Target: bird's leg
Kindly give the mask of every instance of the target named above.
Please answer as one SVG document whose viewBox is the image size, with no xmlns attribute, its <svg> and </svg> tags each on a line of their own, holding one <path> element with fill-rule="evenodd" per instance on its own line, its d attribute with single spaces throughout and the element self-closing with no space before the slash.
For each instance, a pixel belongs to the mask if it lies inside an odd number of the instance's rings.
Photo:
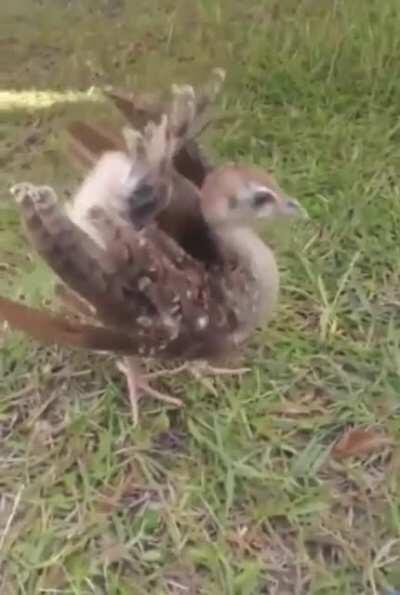
<svg viewBox="0 0 400 595">
<path fill-rule="evenodd" d="M 211 366 L 207 361 L 198 361 L 186 366 L 186 368 L 192 376 L 210 392 L 215 396 L 219 395 L 214 385 L 207 376 L 240 376 L 252 370 L 249 368 L 228 368 Z"/>
<path fill-rule="evenodd" d="M 190 362 L 192 363 L 187 362 L 175 368 L 159 370 L 147 374 L 145 378 L 150 379 L 176 375 L 186 371 L 191 375 L 211 393 L 216 397 L 218 393 L 213 383 L 207 376 L 240 376 L 250 371 L 250 368 L 229 368 L 212 366 L 204 361 Z"/>
<path fill-rule="evenodd" d="M 188 369 L 188 365 L 189 364 L 185 363 L 173 368 L 166 368 L 161 370 L 153 371 L 155 372 L 150 372 L 146 374 L 146 378 L 151 379 L 168 376 L 173 376 L 179 374 Z"/>
<path fill-rule="evenodd" d="M 207 361 L 197 361 L 195 362 L 187 362 L 175 368 L 160 370 L 147 374 L 146 378 L 151 379 L 157 378 L 163 376 L 172 376 L 187 371 L 214 396 L 218 395 L 217 391 L 213 383 L 207 376 L 240 376 L 252 370 L 246 367 L 236 368 L 230 368 L 211 366 Z"/>
<path fill-rule="evenodd" d="M 182 401 L 167 394 L 165 394 L 151 387 L 148 382 L 147 377 L 140 369 L 136 358 L 132 357 L 126 357 L 117 364 L 119 370 L 126 376 L 128 388 L 128 393 L 132 410 L 132 416 L 134 425 L 137 425 L 138 421 L 138 402 L 140 398 L 146 395 L 156 399 L 179 407 L 183 405 Z"/>
</svg>

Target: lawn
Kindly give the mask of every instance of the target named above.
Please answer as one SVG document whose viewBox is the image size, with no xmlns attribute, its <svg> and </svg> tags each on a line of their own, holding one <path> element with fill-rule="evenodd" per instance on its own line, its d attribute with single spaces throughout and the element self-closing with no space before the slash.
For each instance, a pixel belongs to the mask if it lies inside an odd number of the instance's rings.
<svg viewBox="0 0 400 595">
<path fill-rule="evenodd" d="M 113 1 L 17 0 L 1 3 L 0 72 L 0 292 L 34 304 L 51 303 L 52 276 L 25 243 L 8 189 L 11 184 L 26 180 L 54 185 L 61 197 L 76 188 L 78 175 L 65 158 L 64 124 L 76 117 L 119 118 L 98 90 L 106 84 L 148 89 L 168 86 L 172 81 L 201 82 L 213 66 L 224 66 L 229 74 L 219 109 L 231 117 L 214 128 L 205 140 L 217 160 L 240 158 L 266 167 L 308 209 L 310 221 L 266 232 L 277 252 L 282 276 L 281 306 L 272 324 L 256 336 L 244 358 L 253 370 L 239 383 L 219 378 L 216 398 L 184 375 L 172 378 L 165 387 L 186 401 L 179 412 L 154 402 L 142 403 L 140 426 L 133 428 L 125 386 L 111 357 L 43 347 L 0 328 L 0 595 L 55 593 L 71 594 L 238 595 L 393 595 L 400 586 L 400 455 L 397 445 L 400 432 L 400 185 L 400 0 L 205 0 L 196 2 L 163 0 Z M 342 439 L 353 427 L 353 446 Z"/>
</svg>

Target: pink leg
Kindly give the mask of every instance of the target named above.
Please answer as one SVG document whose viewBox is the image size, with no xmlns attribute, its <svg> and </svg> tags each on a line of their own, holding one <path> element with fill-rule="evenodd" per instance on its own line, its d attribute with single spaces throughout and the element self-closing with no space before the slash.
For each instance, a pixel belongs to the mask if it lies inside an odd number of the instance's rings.
<svg viewBox="0 0 400 595">
<path fill-rule="evenodd" d="M 122 361 L 118 362 L 117 366 L 120 371 L 126 376 L 128 388 L 128 395 L 131 403 L 133 423 L 137 426 L 138 420 L 138 402 L 140 398 L 146 395 L 166 403 L 179 407 L 183 405 L 182 401 L 167 394 L 165 394 L 151 387 L 148 382 L 147 377 L 141 371 L 137 361 L 134 357 L 125 357 Z"/>
<path fill-rule="evenodd" d="M 213 395 L 218 396 L 217 390 L 211 380 L 206 376 L 240 376 L 252 370 L 249 368 L 236 368 L 214 367 L 204 361 L 199 361 L 186 366 L 189 373 Z"/>
</svg>

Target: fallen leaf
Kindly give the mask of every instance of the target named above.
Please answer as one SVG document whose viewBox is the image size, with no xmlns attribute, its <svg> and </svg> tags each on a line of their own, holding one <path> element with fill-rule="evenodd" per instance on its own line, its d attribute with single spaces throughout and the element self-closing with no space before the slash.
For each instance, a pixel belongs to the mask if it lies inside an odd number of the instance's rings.
<svg viewBox="0 0 400 595">
<path fill-rule="evenodd" d="M 392 444 L 392 440 L 382 432 L 372 428 L 360 427 L 351 427 L 345 431 L 341 437 L 334 444 L 331 452 L 334 458 L 340 459 L 352 456 L 360 456 L 372 451 L 376 451 Z"/>
</svg>

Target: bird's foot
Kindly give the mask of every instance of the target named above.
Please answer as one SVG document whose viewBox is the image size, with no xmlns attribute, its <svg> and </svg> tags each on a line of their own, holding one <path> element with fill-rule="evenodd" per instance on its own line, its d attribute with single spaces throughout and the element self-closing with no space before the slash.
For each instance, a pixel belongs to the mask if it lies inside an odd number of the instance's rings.
<svg viewBox="0 0 400 595">
<path fill-rule="evenodd" d="M 127 357 L 118 363 L 117 367 L 126 377 L 128 388 L 128 394 L 131 404 L 133 424 L 136 426 L 139 418 L 138 405 L 139 399 L 145 396 L 148 396 L 176 407 L 180 407 L 184 404 L 181 400 L 159 391 L 150 386 L 148 379 L 163 375 L 163 371 L 145 375 L 140 369 L 136 361 L 131 358 Z M 169 371 L 168 370 L 164 372 L 174 372 L 173 370 Z M 178 371 L 182 370 L 182 365 L 181 367 Z"/>
<path fill-rule="evenodd" d="M 190 374 L 214 396 L 218 396 L 218 392 L 214 384 L 210 379 L 209 376 L 240 376 L 252 370 L 246 367 L 236 368 L 215 367 L 203 361 L 199 361 L 197 362 L 186 365 L 186 368 Z"/>
<path fill-rule="evenodd" d="M 152 372 L 150 372 L 146 374 L 146 378 L 151 379 L 163 377 L 173 376 L 182 373 L 182 372 L 187 370 L 188 366 L 186 363 L 185 363 L 173 368 L 166 368 Z"/>
<path fill-rule="evenodd" d="M 165 369 L 149 373 L 146 378 L 151 379 L 176 375 L 186 371 L 192 376 L 210 392 L 216 397 L 218 393 L 214 385 L 208 376 L 240 376 L 252 370 L 246 367 L 234 368 L 217 367 L 211 365 L 204 361 L 197 361 L 195 362 L 187 362 L 175 368 Z"/>
</svg>

